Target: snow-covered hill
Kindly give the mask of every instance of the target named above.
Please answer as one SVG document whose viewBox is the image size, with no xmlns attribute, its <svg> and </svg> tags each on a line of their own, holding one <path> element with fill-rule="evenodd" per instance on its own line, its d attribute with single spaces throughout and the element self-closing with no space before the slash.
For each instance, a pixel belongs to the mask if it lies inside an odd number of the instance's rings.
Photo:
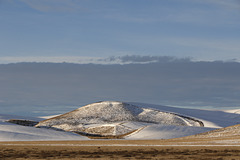
<svg viewBox="0 0 240 160">
<path fill-rule="evenodd" d="M 184 115 L 192 117 L 195 119 L 199 120 L 204 123 L 204 127 L 219 128 L 226 127 L 238 124 L 240 124 L 240 113 L 239 115 L 236 111 L 240 110 L 238 109 L 232 110 L 213 110 L 207 109 L 209 110 L 203 109 L 197 109 L 187 108 L 173 107 L 158 105 L 149 104 L 139 103 L 134 103 L 132 102 L 128 104 L 131 104 L 136 105 L 140 107 L 144 107 L 157 109 L 162 111 L 180 114 L 180 115 Z"/>
<path fill-rule="evenodd" d="M 119 136 L 125 139 L 165 139 L 174 138 L 192 135 L 214 130 L 220 128 L 240 124 L 240 115 L 238 110 L 230 111 L 223 111 L 195 109 L 180 108 L 138 103 L 130 103 L 110 101 L 100 102 L 87 105 L 70 112 L 47 119 L 38 118 L 3 115 L 0 115 L 0 141 L 17 141 L 40 140 L 85 140 L 89 138 L 80 135 L 83 133 L 105 136 Z M 40 121 L 36 127 L 22 126 L 6 122 L 10 119 L 15 119 L 36 121 Z M 230 132 L 227 132 L 228 135 L 234 134 L 238 134 L 237 129 L 233 133 L 231 128 Z M 220 132 L 210 132 L 209 133 L 217 134 Z M 78 133 L 67 132 L 65 131 L 74 131 Z M 60 130 L 60 131 L 52 130 L 52 128 Z M 239 128 L 239 126 L 234 128 Z"/>
<path fill-rule="evenodd" d="M 133 131 L 135 129 L 127 127 L 122 124 L 125 122 L 144 122 L 149 124 L 147 125 L 158 124 L 170 125 L 181 126 L 203 126 L 202 122 L 189 116 L 183 116 L 179 114 L 162 111 L 155 109 L 140 107 L 136 105 L 131 104 L 122 102 L 110 101 L 105 101 L 103 102 L 93 103 L 62 115 L 42 121 L 35 127 L 42 127 L 60 129 L 67 131 L 73 131 L 84 132 L 94 134 L 103 134 L 114 135 L 118 135 Z M 89 126 L 90 124 L 94 124 L 94 128 L 93 126 Z"/>
</svg>

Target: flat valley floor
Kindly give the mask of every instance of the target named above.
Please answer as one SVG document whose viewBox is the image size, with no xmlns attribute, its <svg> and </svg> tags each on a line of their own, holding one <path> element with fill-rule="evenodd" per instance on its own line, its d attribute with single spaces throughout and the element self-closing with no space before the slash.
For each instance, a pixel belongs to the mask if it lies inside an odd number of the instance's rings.
<svg viewBox="0 0 240 160">
<path fill-rule="evenodd" d="M 236 137 L 218 138 L 203 138 L 199 139 L 193 138 L 181 138 L 166 140 L 98 140 L 76 141 L 50 141 L 6 142 L 0 142 L 0 160 L 6 160 L 15 159 L 19 160 L 24 159 L 63 159 L 65 160 L 70 159 L 74 160 L 81 159 L 97 159 L 101 160 L 106 159 L 154 159 L 158 160 L 171 159 L 181 159 L 216 160 L 226 159 L 229 160 L 236 160 L 240 159 L 240 136 L 234 136 Z"/>
</svg>

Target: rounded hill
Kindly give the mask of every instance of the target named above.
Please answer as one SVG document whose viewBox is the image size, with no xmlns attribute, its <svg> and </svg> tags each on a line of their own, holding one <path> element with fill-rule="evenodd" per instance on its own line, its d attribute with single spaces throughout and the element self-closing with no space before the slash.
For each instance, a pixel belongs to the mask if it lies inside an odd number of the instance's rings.
<svg viewBox="0 0 240 160">
<path fill-rule="evenodd" d="M 174 113 L 164 112 L 159 110 L 146 107 L 140 107 L 129 103 L 114 101 L 103 101 L 101 102 L 93 103 L 79 108 L 75 110 L 56 117 L 51 118 L 40 122 L 36 125 L 38 127 L 57 128 L 57 129 L 70 130 L 72 131 L 82 129 L 85 125 L 94 124 L 106 124 L 120 122 L 140 122 L 158 124 L 170 125 L 187 126 L 203 126 L 202 122 L 193 118 L 180 115 Z"/>
</svg>

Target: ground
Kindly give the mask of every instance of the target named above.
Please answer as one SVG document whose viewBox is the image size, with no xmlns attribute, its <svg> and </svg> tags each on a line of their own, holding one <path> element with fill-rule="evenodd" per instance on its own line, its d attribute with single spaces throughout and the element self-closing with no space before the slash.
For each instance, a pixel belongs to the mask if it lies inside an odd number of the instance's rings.
<svg viewBox="0 0 240 160">
<path fill-rule="evenodd" d="M 168 140 L 103 140 L 71 141 L 57 141 L 25 142 L 0 142 L 0 159 L 6 160 L 15 159 L 70 159 L 74 160 L 81 159 L 100 159 L 98 160 L 107 159 L 196 159 L 201 160 L 210 159 L 218 160 L 225 159 L 230 160 L 239 159 L 240 155 L 240 144 L 238 143 L 232 144 L 227 142 L 233 142 L 234 139 L 239 139 L 239 135 L 238 137 L 228 137 L 225 142 L 223 138 L 220 144 L 220 139 L 211 139 L 207 138 L 203 139 L 183 138 L 174 139 Z"/>
</svg>

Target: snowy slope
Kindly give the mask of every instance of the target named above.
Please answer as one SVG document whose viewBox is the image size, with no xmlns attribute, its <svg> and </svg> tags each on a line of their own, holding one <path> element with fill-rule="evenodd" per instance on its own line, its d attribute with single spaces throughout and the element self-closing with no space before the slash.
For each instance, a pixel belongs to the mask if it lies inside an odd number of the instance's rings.
<svg viewBox="0 0 240 160">
<path fill-rule="evenodd" d="M 154 124 L 152 125 L 144 127 L 142 130 L 138 131 L 140 132 L 133 133 L 125 137 L 127 139 L 168 139 L 181 137 L 198 134 L 199 133 L 201 133 L 213 130 L 214 128 L 199 127 L 187 126 L 178 126 L 164 125 Z"/>
<path fill-rule="evenodd" d="M 104 102 L 94 103 L 80 108 L 68 113 L 45 120 L 38 118 L 4 115 L 0 115 L 0 141 L 17 141 L 40 140 L 85 140 L 89 138 L 69 132 L 57 131 L 49 129 L 29 127 L 17 125 L 5 122 L 6 120 L 13 119 L 31 120 L 36 121 L 41 121 L 37 126 L 50 127 L 73 131 L 75 130 L 93 134 L 112 135 L 119 135 L 129 133 L 124 139 L 165 139 L 174 138 L 198 134 L 201 133 L 219 128 L 240 124 L 240 118 L 239 109 L 224 111 L 220 111 L 196 109 L 180 108 L 157 105 L 138 103 L 128 103 L 108 101 Z M 228 128 L 227 134 L 231 136 L 231 134 L 238 134 L 239 127 L 237 126 L 234 131 Z M 200 125 L 199 121 L 204 123 L 204 127 L 195 127 Z M 217 135 L 220 132 L 209 132 Z"/>
<path fill-rule="evenodd" d="M 207 131 L 240 123 L 240 115 L 238 114 L 229 113 L 222 111 L 216 111 L 195 109 L 179 108 L 156 105 L 138 103 L 134 103 L 111 101 L 105 101 L 87 105 L 65 114 L 42 121 L 37 125 L 38 127 L 55 128 L 67 131 L 75 131 L 83 133 L 102 135 L 119 135 L 131 133 L 133 131 L 139 129 L 144 128 L 136 134 L 134 138 L 141 137 L 145 137 L 142 135 L 151 133 L 151 137 L 160 138 L 177 137 L 200 133 Z M 162 126 L 171 126 L 169 129 Z M 180 132 L 174 133 L 176 129 Z M 178 126 L 187 126 L 182 128 Z M 208 127 L 210 128 L 204 128 L 200 126 Z"/>
<path fill-rule="evenodd" d="M 183 108 L 171 107 L 158 105 L 139 103 L 134 103 L 132 102 L 128 104 L 131 104 L 136 105 L 142 107 L 150 108 L 154 108 L 159 110 L 168 112 L 177 113 L 181 115 L 184 115 L 192 117 L 199 120 L 203 122 L 205 127 L 220 128 L 238 124 L 240 124 L 240 115 L 235 112 L 239 112 L 239 108 L 238 111 L 237 109 L 231 112 L 232 111 L 226 110 L 228 111 L 213 110 L 195 109 Z"/>
<path fill-rule="evenodd" d="M 202 138 L 217 137 L 232 137 L 236 136 L 235 137 L 240 135 L 240 124 L 236 125 L 235 125 L 227 127 L 214 130 L 204 133 L 191 136 L 191 137 L 198 138 Z M 239 139 L 238 137 L 237 139 Z"/>
<path fill-rule="evenodd" d="M 22 126 L 6 122 L 4 121 L 11 119 L 18 119 L 37 120 L 42 120 L 38 118 L 26 117 L 17 116 L 7 115 L 0 115 L 0 141 L 24 141 L 43 140 L 85 140 L 89 138 L 87 138 L 73 133 L 67 132 L 57 131 L 46 129 L 30 127 Z"/>
<path fill-rule="evenodd" d="M 71 112 L 52 118 L 42 121 L 35 126 L 39 127 L 56 128 L 65 130 L 70 131 L 68 130 L 75 131 L 82 131 L 86 132 L 87 130 L 85 129 L 87 124 L 101 124 L 114 123 L 118 122 L 120 123 L 125 121 L 136 122 L 146 122 L 156 124 L 174 125 L 181 126 L 200 126 L 202 125 L 201 121 L 196 120 L 198 119 L 193 119 L 187 116 L 182 116 L 178 114 L 174 113 L 164 112 L 163 111 L 149 108 L 141 107 L 134 105 L 122 102 L 110 101 L 103 101 L 105 102 L 100 102 L 87 105 L 88 106 L 81 107 Z M 119 125 L 114 127 L 120 127 Z"/>
<path fill-rule="evenodd" d="M 230 110 L 223 110 L 223 112 L 229 113 L 240 114 L 240 109 L 234 109 Z"/>
</svg>

